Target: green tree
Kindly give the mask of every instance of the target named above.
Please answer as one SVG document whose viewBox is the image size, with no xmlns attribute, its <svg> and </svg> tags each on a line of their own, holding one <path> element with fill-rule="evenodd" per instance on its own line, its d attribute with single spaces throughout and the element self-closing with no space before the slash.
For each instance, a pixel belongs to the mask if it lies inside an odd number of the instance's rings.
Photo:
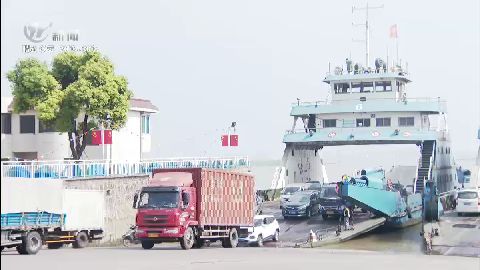
<svg viewBox="0 0 480 270">
<path fill-rule="evenodd" d="M 87 144 L 87 135 L 90 130 L 107 124 L 107 116 L 109 116 L 108 123 L 111 129 L 117 130 L 126 124 L 129 103 L 132 93 L 128 88 L 127 78 L 115 74 L 113 64 L 104 56 L 97 52 L 87 52 L 80 54 L 67 52 L 55 55 L 50 70 L 47 65 L 33 58 L 25 59 L 18 62 L 13 70 L 7 72 L 7 77 L 12 85 L 12 93 L 14 97 L 13 110 L 17 113 L 24 112 L 31 109 L 35 109 L 40 120 L 53 124 L 59 132 L 67 133 L 71 152 L 74 159 L 80 159 Z"/>
</svg>

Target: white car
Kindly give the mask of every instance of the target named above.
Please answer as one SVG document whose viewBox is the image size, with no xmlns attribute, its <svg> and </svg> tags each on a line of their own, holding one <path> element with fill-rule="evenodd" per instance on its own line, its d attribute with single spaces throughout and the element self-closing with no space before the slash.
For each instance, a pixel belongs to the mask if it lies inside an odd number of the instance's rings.
<svg viewBox="0 0 480 270">
<path fill-rule="evenodd" d="M 480 190 L 478 189 L 463 189 L 458 191 L 457 200 L 456 210 L 459 216 L 460 216 L 465 213 L 480 213 Z"/>
<path fill-rule="evenodd" d="M 290 184 L 292 185 L 288 185 L 282 190 L 280 198 L 280 208 L 282 209 L 284 205 L 289 199 L 292 195 L 293 194 L 299 191 L 303 191 L 305 188 L 304 184 Z"/>
<path fill-rule="evenodd" d="M 276 242 L 279 241 L 279 236 L 280 230 L 278 222 L 273 215 L 256 215 L 254 218 L 254 226 L 251 232 L 249 232 L 248 236 L 244 238 L 239 238 L 239 243 L 245 243 L 249 245 L 254 245 L 262 247 L 264 243 L 264 241 L 271 240 Z"/>
</svg>

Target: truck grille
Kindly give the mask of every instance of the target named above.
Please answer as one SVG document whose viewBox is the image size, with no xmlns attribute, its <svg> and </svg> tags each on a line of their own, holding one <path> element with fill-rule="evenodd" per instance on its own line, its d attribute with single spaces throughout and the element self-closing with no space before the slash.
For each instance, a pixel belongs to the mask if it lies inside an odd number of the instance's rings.
<svg viewBox="0 0 480 270">
<path fill-rule="evenodd" d="M 168 216 L 166 215 L 145 215 L 143 220 L 145 224 L 156 224 L 154 225 L 161 224 L 166 224 L 168 221 Z"/>
</svg>

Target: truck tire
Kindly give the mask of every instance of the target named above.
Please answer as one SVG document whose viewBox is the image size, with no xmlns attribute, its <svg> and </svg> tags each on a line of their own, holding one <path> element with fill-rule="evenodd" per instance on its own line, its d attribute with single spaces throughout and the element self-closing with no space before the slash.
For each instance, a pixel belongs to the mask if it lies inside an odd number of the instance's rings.
<svg viewBox="0 0 480 270">
<path fill-rule="evenodd" d="M 182 249 L 187 250 L 193 247 L 195 240 L 195 236 L 192 228 L 190 227 L 188 227 L 184 234 L 182 238 L 180 238 L 180 242 L 179 240 Z"/>
<path fill-rule="evenodd" d="M 48 243 L 47 245 L 48 249 L 58 249 L 62 247 L 63 247 L 64 243 Z"/>
<path fill-rule="evenodd" d="M 205 240 L 203 239 L 197 238 L 194 244 L 193 248 L 195 248 L 199 249 L 205 246 Z"/>
<path fill-rule="evenodd" d="M 152 241 L 141 241 L 142 248 L 148 250 L 146 249 L 150 249 L 153 248 L 154 244 L 154 242 Z"/>
<path fill-rule="evenodd" d="M 43 241 L 40 234 L 39 233 L 35 231 L 31 231 L 24 237 L 21 245 L 16 247 L 19 254 L 26 255 L 33 255 L 37 253 L 41 248 L 43 243 Z"/>
<path fill-rule="evenodd" d="M 236 228 L 231 228 L 229 232 L 229 234 L 228 238 L 223 239 L 222 242 L 222 246 L 225 248 L 236 248 L 238 244 L 238 234 Z"/>
<path fill-rule="evenodd" d="M 76 238 L 75 236 L 75 240 L 72 244 L 73 248 L 85 248 L 87 245 L 89 240 L 87 235 L 86 232 L 80 231 L 82 232 L 78 232 Z"/>
</svg>

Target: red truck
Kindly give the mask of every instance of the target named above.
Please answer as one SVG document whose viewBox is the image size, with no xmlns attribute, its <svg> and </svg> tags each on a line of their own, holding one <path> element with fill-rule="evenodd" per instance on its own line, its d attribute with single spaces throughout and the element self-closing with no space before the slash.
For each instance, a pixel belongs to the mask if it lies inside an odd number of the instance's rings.
<svg viewBox="0 0 480 270">
<path fill-rule="evenodd" d="M 134 197 L 134 208 L 138 209 L 136 216 L 137 229 L 135 235 L 145 249 L 151 249 L 156 243 L 169 242 L 179 242 L 183 249 L 189 249 L 193 247 L 201 248 L 207 240 L 213 242 L 218 240 L 222 241 L 222 246 L 226 248 L 235 248 L 238 243 L 238 238 L 248 234 L 248 228 L 253 226 L 254 206 L 255 202 L 254 177 L 248 174 L 228 171 L 197 168 L 190 168 L 186 169 L 160 169 L 154 170 L 148 185 L 142 188 Z"/>
</svg>

